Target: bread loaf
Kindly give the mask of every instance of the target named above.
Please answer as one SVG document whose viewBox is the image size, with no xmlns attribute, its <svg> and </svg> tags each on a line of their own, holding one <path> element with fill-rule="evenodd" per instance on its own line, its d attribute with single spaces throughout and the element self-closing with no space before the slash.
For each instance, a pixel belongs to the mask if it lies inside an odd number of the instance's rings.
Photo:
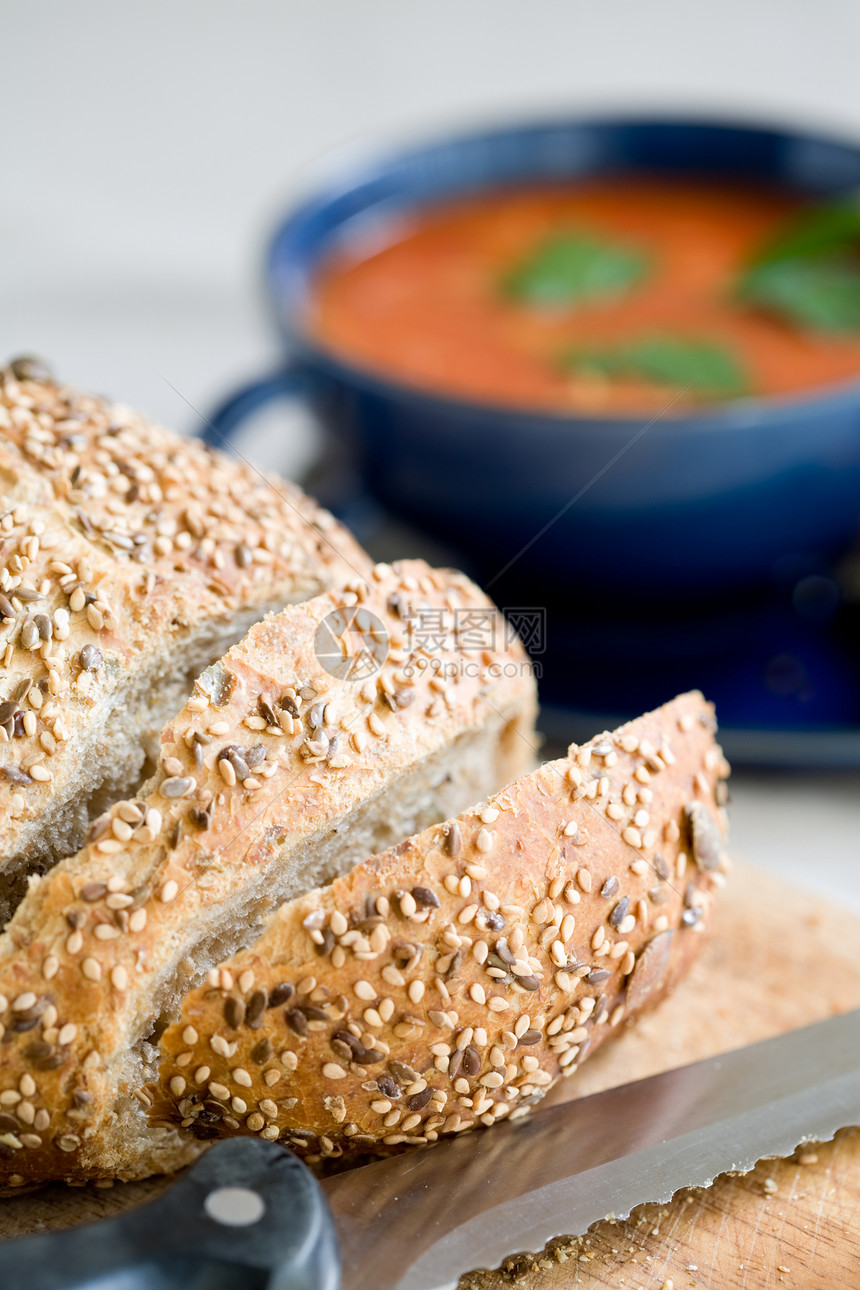
<svg viewBox="0 0 860 1290">
<path fill-rule="evenodd" d="M 124 408 L 43 379 L 30 363 L 0 369 L 0 926 L 20 897 L 27 877 L 81 846 L 89 819 L 111 800 L 132 789 L 165 721 L 181 708 L 195 676 L 267 612 L 368 573 L 371 563 L 348 533 L 295 486 L 265 478 L 194 441 L 173 435 Z"/>
<path fill-rule="evenodd" d="M 253 939 L 265 913 L 280 902 L 346 872 L 368 856 L 481 798 L 523 770 L 533 757 L 534 680 L 522 647 L 499 629 L 495 643 L 468 636 L 469 617 L 493 615 L 490 601 L 462 575 L 435 572 L 419 561 L 379 567 L 342 594 L 327 593 L 266 619 L 197 681 L 193 697 L 163 732 L 157 770 L 137 798 L 116 804 L 96 823 L 90 843 L 31 888 L 0 940 L 0 1185 L 15 1187 L 50 1179 L 129 1178 L 176 1168 L 198 1149 L 192 1138 L 148 1125 L 146 1084 L 154 1079 L 161 1018 L 177 1014 L 182 994 L 216 964 Z M 355 930 L 351 953 L 356 962 L 374 959 L 380 932 Z M 370 653 L 366 677 L 340 645 L 351 629 Z"/>
<path fill-rule="evenodd" d="M 159 1083 L 151 1090 L 153 1122 L 176 1125 L 200 1138 L 246 1133 L 281 1141 L 311 1160 L 434 1141 L 438 1136 L 525 1113 L 562 1076 L 574 1076 L 584 1058 L 643 1009 L 658 1001 L 690 964 L 700 945 L 724 865 L 723 778 L 729 770 L 714 739 L 713 709 L 695 692 L 550 762 L 479 805 L 361 863 L 326 889 L 311 891 L 276 910 L 256 944 L 228 960 L 184 1000 L 180 1018 L 164 1033 Z"/>
</svg>

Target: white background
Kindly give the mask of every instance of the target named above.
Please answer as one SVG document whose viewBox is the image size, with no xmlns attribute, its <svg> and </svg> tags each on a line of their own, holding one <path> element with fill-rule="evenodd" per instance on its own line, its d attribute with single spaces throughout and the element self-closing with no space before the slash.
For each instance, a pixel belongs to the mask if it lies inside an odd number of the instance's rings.
<svg viewBox="0 0 860 1290">
<path fill-rule="evenodd" d="M 276 218 L 329 152 L 391 133 L 567 107 L 679 106 L 826 125 L 860 138 L 860 5 L 854 0 L 399 0 L 146 0 L 0 0 L 0 359 L 25 350 L 48 356 L 61 375 L 132 402 L 182 429 L 193 418 L 167 379 L 195 406 L 205 409 L 241 378 L 271 363 L 277 352 L 265 319 L 259 286 L 262 246 Z M 860 907 L 860 824 L 856 778 L 738 781 L 734 839 L 742 851 L 803 881 L 815 879 Z"/>
<path fill-rule="evenodd" d="M 0 356 L 26 348 L 49 355 L 61 372 L 180 424 L 188 412 L 161 379 L 167 376 L 192 402 L 206 404 L 274 353 L 259 295 L 259 269 L 264 239 L 292 193 L 324 155 L 347 143 L 444 123 L 579 106 L 675 105 L 823 123 L 860 134 L 860 4 L 850 0 L 404 0 L 0 0 Z"/>
</svg>

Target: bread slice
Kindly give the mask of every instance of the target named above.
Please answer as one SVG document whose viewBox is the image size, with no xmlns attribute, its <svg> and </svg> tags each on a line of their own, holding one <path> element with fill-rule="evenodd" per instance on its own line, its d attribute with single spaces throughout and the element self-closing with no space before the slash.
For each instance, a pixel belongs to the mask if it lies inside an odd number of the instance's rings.
<svg viewBox="0 0 860 1290">
<path fill-rule="evenodd" d="M 0 926 L 22 894 L 27 877 L 81 846 L 89 819 L 111 800 L 133 789 L 164 722 L 181 708 L 196 675 L 264 614 L 369 573 L 370 561 L 345 530 L 293 485 L 265 478 L 192 440 L 180 438 L 119 406 L 42 379 L 27 379 L 27 364 L 0 371 Z"/>
<path fill-rule="evenodd" d="M 729 770 L 714 739 L 713 709 L 694 692 L 552 761 L 476 807 L 360 864 L 326 889 L 309 892 L 274 912 L 258 942 L 218 967 L 183 1003 L 180 1019 L 164 1033 L 159 1084 L 151 1090 L 153 1121 L 180 1126 L 200 1138 L 248 1133 L 283 1142 L 311 1160 L 434 1141 L 438 1136 L 523 1114 L 636 1014 L 658 1001 L 687 969 L 702 942 L 714 893 L 723 880 L 725 827 L 722 780 Z"/>
<path fill-rule="evenodd" d="M 375 567 L 370 578 L 342 595 L 324 594 L 263 621 L 197 681 L 193 698 L 162 733 L 159 766 L 137 799 L 116 804 L 97 824 L 91 843 L 32 887 L 0 942 L 0 1185 L 17 1186 L 53 1178 L 130 1178 L 175 1168 L 195 1151 L 194 1140 L 147 1126 L 144 1086 L 155 1077 L 158 1036 L 187 988 L 200 982 L 211 967 L 252 941 L 267 910 L 348 870 L 368 856 L 480 799 L 522 771 L 534 756 L 535 686 L 525 653 L 496 620 L 496 641 L 474 636 L 475 621 L 495 618 L 490 601 L 462 575 L 434 572 L 421 562 Z M 381 933 L 356 930 L 351 953 L 371 963 Z M 340 650 L 350 632 L 361 648 Z"/>
</svg>

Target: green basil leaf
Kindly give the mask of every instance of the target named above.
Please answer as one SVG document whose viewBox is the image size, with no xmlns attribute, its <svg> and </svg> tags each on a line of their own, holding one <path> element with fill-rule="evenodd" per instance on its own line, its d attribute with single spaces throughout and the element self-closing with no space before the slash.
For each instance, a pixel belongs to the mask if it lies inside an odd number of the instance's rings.
<svg viewBox="0 0 860 1290">
<path fill-rule="evenodd" d="M 795 216 L 769 243 L 765 244 L 751 264 L 753 270 L 762 265 L 781 260 L 815 257 L 860 248 L 860 193 L 847 198 L 812 206 Z"/>
<path fill-rule="evenodd" d="M 762 248 L 737 283 L 737 297 L 746 304 L 764 309 L 789 322 L 813 331 L 841 333 L 860 330 L 860 199 L 858 195 L 812 207 L 798 215 L 769 243 Z"/>
<path fill-rule="evenodd" d="M 860 264 L 846 255 L 832 255 L 769 261 L 749 270 L 739 285 L 739 298 L 747 303 L 767 310 L 791 322 L 815 331 L 838 333 L 860 331 Z"/>
<path fill-rule="evenodd" d="M 637 378 L 680 389 L 685 387 L 698 394 L 719 398 L 738 397 L 748 392 L 748 382 L 742 364 L 729 348 L 720 344 L 667 335 L 655 335 L 612 346 L 568 351 L 561 359 L 566 370 L 598 374 L 612 378 Z"/>
<path fill-rule="evenodd" d="M 548 237 L 523 262 L 508 273 L 502 283 L 505 293 L 514 299 L 532 305 L 558 308 L 619 296 L 634 286 L 644 277 L 649 267 L 649 258 L 637 248 L 603 239 L 586 232 L 569 232 Z"/>
</svg>

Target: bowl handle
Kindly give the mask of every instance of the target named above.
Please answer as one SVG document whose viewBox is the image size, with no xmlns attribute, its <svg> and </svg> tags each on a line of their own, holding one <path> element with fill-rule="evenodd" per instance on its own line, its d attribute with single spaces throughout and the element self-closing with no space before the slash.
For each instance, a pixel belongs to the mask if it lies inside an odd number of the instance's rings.
<svg viewBox="0 0 860 1290">
<path fill-rule="evenodd" d="M 273 373 L 252 380 L 242 385 L 215 408 L 208 418 L 202 418 L 198 431 L 201 438 L 212 447 L 222 448 L 228 445 L 239 426 L 245 419 L 264 405 L 281 398 L 306 399 L 307 389 L 305 378 L 297 368 L 287 366 Z"/>
</svg>

